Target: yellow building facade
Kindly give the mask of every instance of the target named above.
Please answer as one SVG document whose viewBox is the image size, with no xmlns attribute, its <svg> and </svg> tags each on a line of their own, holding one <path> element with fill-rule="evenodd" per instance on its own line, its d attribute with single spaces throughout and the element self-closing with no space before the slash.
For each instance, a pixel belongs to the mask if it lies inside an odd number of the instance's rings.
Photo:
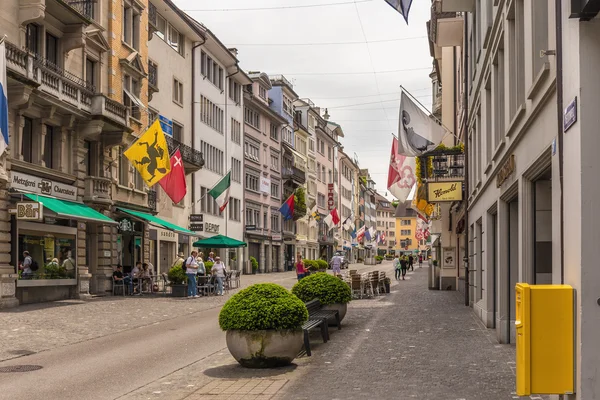
<svg viewBox="0 0 600 400">
<path fill-rule="evenodd" d="M 398 254 L 398 252 L 407 252 L 411 251 L 414 252 L 419 250 L 419 242 L 415 237 L 417 226 L 417 216 L 415 211 L 409 207 L 409 203 L 403 204 L 402 203 L 397 206 L 395 215 L 396 219 L 395 229 L 396 243 L 394 248 Z"/>
</svg>

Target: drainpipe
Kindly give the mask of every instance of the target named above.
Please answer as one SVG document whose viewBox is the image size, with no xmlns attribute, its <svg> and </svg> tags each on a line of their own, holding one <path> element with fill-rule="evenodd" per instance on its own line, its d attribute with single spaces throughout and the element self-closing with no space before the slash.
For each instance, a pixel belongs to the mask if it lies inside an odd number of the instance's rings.
<svg viewBox="0 0 600 400">
<path fill-rule="evenodd" d="M 236 70 L 234 73 L 227 75 L 224 84 L 224 136 L 225 143 L 224 150 L 224 156 L 225 166 L 229 165 L 228 164 L 227 145 L 227 140 L 228 136 L 227 132 L 228 122 L 228 112 L 227 114 L 228 106 L 228 80 L 233 76 L 240 72 L 239 63 L 237 60 L 235 64 Z M 223 215 L 225 222 L 225 236 L 227 236 L 228 228 L 228 214 Z M 241 166 L 241 175 L 244 176 L 244 164 L 242 161 Z M 240 103 L 243 99 L 243 88 L 240 97 Z M 243 237 L 245 240 L 245 225 L 243 225 L 244 229 L 243 233 Z M 238 260 L 241 260 L 240 254 L 237 255 Z M 240 205 L 243 203 L 240 201 Z M 240 213 L 242 212 L 240 209 Z"/>
<path fill-rule="evenodd" d="M 556 66 L 557 98 L 557 118 L 558 140 L 559 173 L 560 191 L 560 213 L 561 217 L 560 232 L 560 247 L 561 251 L 560 268 L 561 284 L 564 283 L 565 268 L 564 241 L 564 190 L 563 186 L 564 164 L 564 144 L 563 115 L 563 68 L 562 55 L 563 51 L 562 32 L 562 13 L 561 0 L 555 0 L 556 37 Z"/>
<path fill-rule="evenodd" d="M 464 241 L 465 245 L 464 256 L 463 260 L 465 264 L 465 306 L 469 307 L 470 303 L 469 293 L 470 289 L 469 269 L 469 211 L 468 207 L 469 187 L 469 168 L 467 127 L 469 114 L 468 111 L 468 87 L 469 77 L 466 71 L 469 71 L 469 57 L 468 46 L 463 46 L 463 60 L 464 88 L 463 99 L 465 116 L 463 120 L 463 138 L 465 157 L 464 165 L 465 175 L 465 216 L 464 214 L 465 226 Z M 465 12 L 464 25 L 464 35 L 463 39 L 464 43 L 468 43 L 468 38 L 467 34 L 468 30 L 468 20 Z"/>
<path fill-rule="evenodd" d="M 196 147 L 195 146 L 195 128 L 196 114 L 194 109 L 195 105 L 194 97 L 196 88 L 195 87 L 195 74 L 196 70 L 195 61 L 195 49 L 199 47 L 207 41 L 203 37 L 204 41 L 196 44 L 192 47 L 191 51 L 192 57 L 191 79 L 192 85 L 191 95 L 192 117 L 191 123 L 192 141 L 192 148 Z M 195 176 L 195 172 L 192 176 L 192 184 L 191 182 L 192 190 L 192 206 L 194 212 L 196 208 L 196 202 L 195 197 L 196 193 Z"/>
</svg>

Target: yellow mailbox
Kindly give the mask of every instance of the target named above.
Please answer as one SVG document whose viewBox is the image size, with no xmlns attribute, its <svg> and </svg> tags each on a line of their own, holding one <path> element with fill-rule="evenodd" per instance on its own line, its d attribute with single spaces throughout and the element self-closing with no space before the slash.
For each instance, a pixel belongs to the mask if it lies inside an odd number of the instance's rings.
<svg viewBox="0 0 600 400">
<path fill-rule="evenodd" d="M 574 338 L 574 295 L 573 288 L 568 285 L 531 285 L 524 283 L 517 283 L 516 289 L 516 391 L 518 396 L 528 396 L 532 394 L 566 394 L 573 393 L 574 387 L 574 368 L 573 364 Z"/>
</svg>

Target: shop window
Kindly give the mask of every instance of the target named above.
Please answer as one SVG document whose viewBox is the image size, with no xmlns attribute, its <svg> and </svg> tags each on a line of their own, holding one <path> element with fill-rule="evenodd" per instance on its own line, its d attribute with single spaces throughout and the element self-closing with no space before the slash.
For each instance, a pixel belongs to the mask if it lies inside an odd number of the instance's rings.
<svg viewBox="0 0 600 400">
<path fill-rule="evenodd" d="M 76 265 L 76 236 L 64 233 L 46 233 L 30 230 L 20 229 L 18 237 L 18 251 L 19 257 L 18 261 L 19 269 L 19 280 L 44 279 L 75 279 L 77 270 Z M 33 261 L 38 266 L 37 270 L 33 271 L 25 260 L 23 255 L 26 250 Z"/>
</svg>

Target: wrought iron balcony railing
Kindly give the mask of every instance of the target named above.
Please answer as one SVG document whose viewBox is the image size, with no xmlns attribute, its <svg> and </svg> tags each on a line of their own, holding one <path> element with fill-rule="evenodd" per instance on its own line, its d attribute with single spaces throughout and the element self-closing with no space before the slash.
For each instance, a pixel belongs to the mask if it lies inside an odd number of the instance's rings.
<svg viewBox="0 0 600 400">
<path fill-rule="evenodd" d="M 286 167 L 282 168 L 282 175 L 284 180 L 291 180 L 296 183 L 301 185 L 305 183 L 306 181 L 306 173 L 300 169 L 292 166 L 293 167 Z"/>
<path fill-rule="evenodd" d="M 179 148 L 184 164 L 185 169 L 187 174 L 197 171 L 203 167 L 205 162 L 203 156 L 203 155 L 200 151 L 193 149 L 193 148 L 182 143 L 171 136 L 165 135 L 169 149 L 169 153 L 173 152 L 178 148 Z"/>
<path fill-rule="evenodd" d="M 94 19 L 95 9 L 95 4 L 97 0 L 68 0 L 67 3 L 70 6 L 82 15 L 88 19 Z"/>
<path fill-rule="evenodd" d="M 147 193 L 147 198 L 148 208 L 149 208 L 154 211 L 157 211 L 157 194 L 155 190 L 154 189 L 150 189 Z"/>
</svg>

